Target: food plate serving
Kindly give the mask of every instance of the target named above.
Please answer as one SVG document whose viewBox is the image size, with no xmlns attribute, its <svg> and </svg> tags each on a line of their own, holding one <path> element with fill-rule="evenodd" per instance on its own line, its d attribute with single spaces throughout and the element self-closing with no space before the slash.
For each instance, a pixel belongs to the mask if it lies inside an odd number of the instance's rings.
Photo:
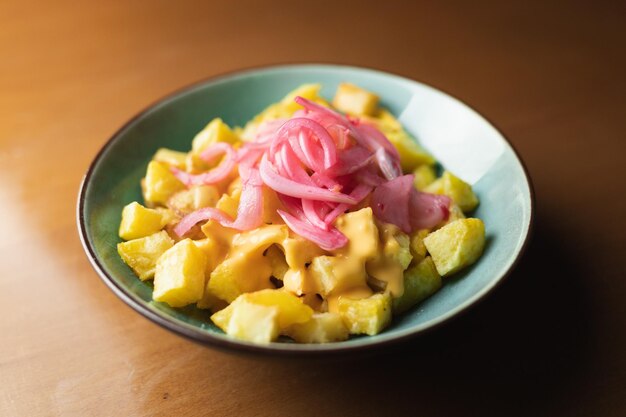
<svg viewBox="0 0 626 417">
<path fill-rule="evenodd" d="M 324 354 L 367 350 L 407 339 L 443 323 L 467 309 L 489 293 L 511 270 L 521 255 L 529 237 L 533 211 L 532 189 L 523 165 L 506 139 L 484 118 L 463 103 L 429 86 L 398 76 L 369 69 L 331 65 L 291 65 L 248 70 L 217 77 L 194 85 L 161 100 L 128 122 L 102 148 L 87 171 L 80 189 L 77 217 L 80 237 L 90 261 L 103 280 L 123 301 L 151 320 L 176 333 L 201 343 L 228 349 L 287 354 Z M 441 289 L 416 307 L 399 316 L 380 334 L 324 344 L 296 344 L 281 341 L 260 345 L 234 339 L 226 335 L 210 321 L 210 313 L 192 306 L 177 309 L 152 300 L 152 284 L 138 279 L 119 256 L 116 247 L 120 240 L 118 233 L 122 208 L 132 201 L 141 201 L 140 181 L 155 151 L 160 148 L 188 150 L 190 140 L 212 119 L 220 116 L 229 126 L 242 126 L 267 106 L 302 84 L 317 83 L 322 85 L 321 95 L 330 98 L 339 84 L 345 82 L 353 83 L 380 96 L 381 104 L 397 117 L 404 127 L 443 166 L 471 185 L 481 203 L 471 215 L 485 221 L 487 242 L 482 257 L 470 268 L 445 280 Z"/>
</svg>

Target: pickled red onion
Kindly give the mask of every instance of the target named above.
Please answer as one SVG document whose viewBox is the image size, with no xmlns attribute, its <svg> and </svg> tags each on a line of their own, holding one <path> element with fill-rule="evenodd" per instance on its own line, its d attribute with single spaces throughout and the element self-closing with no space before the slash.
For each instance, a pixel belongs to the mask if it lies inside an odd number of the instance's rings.
<svg viewBox="0 0 626 417">
<path fill-rule="evenodd" d="M 267 186 L 280 193 L 295 197 L 306 199 L 310 199 L 340 203 L 355 204 L 356 200 L 348 195 L 331 191 L 327 189 L 303 184 L 278 174 L 267 158 L 267 153 L 261 158 L 260 169 L 260 174 L 263 181 Z"/>
<path fill-rule="evenodd" d="M 207 173 L 196 175 L 173 169 L 174 174 L 187 185 L 214 183 L 226 178 L 237 163 L 243 184 L 236 218 L 232 219 L 229 215 L 215 208 L 202 208 L 185 216 L 173 230 L 181 237 L 200 221 L 212 219 L 227 227 L 248 231 L 262 224 L 263 197 L 262 186 L 267 186 L 276 192 L 285 209 L 276 211 L 292 231 L 328 250 L 336 249 L 347 244 L 347 238 L 332 225 L 336 218 L 371 194 L 374 213 L 380 220 L 395 224 L 407 233 L 419 228 L 431 227 L 447 218 L 450 200 L 446 197 L 420 193 L 414 188 L 412 175 L 402 176 L 398 151 L 373 124 L 348 117 L 301 97 L 296 97 L 295 102 L 303 106 L 290 120 L 281 119 L 262 123 L 254 134 L 236 150 L 226 143 L 214 143 L 201 154 L 202 159 L 209 160 L 225 153 L 221 164 Z"/>
<path fill-rule="evenodd" d="M 323 230 L 315 227 L 305 221 L 301 220 L 282 210 L 277 210 L 278 213 L 285 222 L 289 228 L 302 237 L 315 243 L 323 249 L 326 250 L 334 250 L 343 247 L 348 241 L 347 237 L 334 227 L 331 227 L 327 230 Z"/>
<path fill-rule="evenodd" d="M 233 220 L 228 214 L 216 208 L 206 207 L 194 211 L 188 214 L 184 217 L 181 220 L 173 229 L 174 233 L 180 237 L 184 235 L 196 224 L 202 221 L 209 220 L 217 220 L 221 225 L 232 224 Z"/>
<path fill-rule="evenodd" d="M 373 211 L 377 218 L 383 221 L 397 226 L 407 234 L 418 229 L 431 228 L 448 218 L 450 201 L 449 197 L 419 192 L 413 185 L 414 175 L 410 174 L 398 177 L 380 185 L 372 192 L 371 200 Z"/>
</svg>

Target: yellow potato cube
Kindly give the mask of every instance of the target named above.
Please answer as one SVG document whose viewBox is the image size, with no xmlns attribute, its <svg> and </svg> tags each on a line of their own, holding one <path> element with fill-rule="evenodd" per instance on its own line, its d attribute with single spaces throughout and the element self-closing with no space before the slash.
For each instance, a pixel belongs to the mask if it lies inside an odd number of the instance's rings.
<svg viewBox="0 0 626 417">
<path fill-rule="evenodd" d="M 228 334 L 246 340 L 241 335 L 257 334 L 272 335 L 271 341 L 282 331 L 293 325 L 310 321 L 314 311 L 297 297 L 290 293 L 282 290 L 269 289 L 260 291 L 242 294 L 224 309 L 214 314 L 211 318 L 214 323 Z M 255 306 L 275 309 L 272 315 L 272 325 L 268 326 L 268 311 L 252 308 Z M 253 310 L 257 317 L 246 312 Z"/>
<path fill-rule="evenodd" d="M 193 206 L 195 210 L 206 207 L 214 207 L 219 199 L 220 197 L 220 193 L 216 186 L 212 185 L 201 185 L 192 188 L 193 192 Z"/>
<path fill-rule="evenodd" d="M 280 104 L 285 112 L 286 116 L 283 117 L 290 117 L 298 110 L 302 109 L 302 107 L 294 101 L 295 97 L 299 96 L 323 105 L 328 106 L 328 103 L 319 94 L 321 88 L 321 84 L 305 84 L 288 93 L 281 101 Z"/>
<path fill-rule="evenodd" d="M 312 280 L 310 275 L 307 270 L 299 269 L 288 269 L 283 277 L 283 289 L 299 296 L 303 296 L 307 294 L 313 294 L 319 290 L 317 284 Z"/>
<path fill-rule="evenodd" d="M 178 215 L 182 217 L 194 210 L 193 205 L 193 190 L 189 189 L 185 189 L 180 191 L 173 194 L 167 201 L 166 206 Z"/>
<path fill-rule="evenodd" d="M 155 154 L 152 159 L 159 162 L 184 170 L 186 167 L 186 163 L 187 153 L 183 152 L 176 151 L 165 148 L 159 148 Z"/>
<path fill-rule="evenodd" d="M 250 292 L 274 287 L 270 280 L 272 272 L 272 267 L 268 259 L 262 256 L 262 253 L 254 252 L 237 252 L 232 256 L 221 262 L 213 271 L 210 276 L 207 286 L 207 290 L 215 296 L 229 303 L 233 301 L 240 295 L 246 292 Z M 254 265 L 253 269 L 250 265 Z"/>
<path fill-rule="evenodd" d="M 460 207 L 456 204 L 452 203 L 449 208 L 449 216 L 445 223 L 446 224 L 450 223 L 459 219 L 463 219 L 466 218 L 466 217 Z"/>
<path fill-rule="evenodd" d="M 463 212 L 468 212 L 472 210 L 477 206 L 479 202 L 470 185 L 448 171 L 444 171 L 441 177 L 426 187 L 424 191 L 431 193 L 445 195 L 451 198 L 455 204 L 459 206 Z"/>
<path fill-rule="evenodd" d="M 236 144 L 239 140 L 238 136 L 219 118 L 215 118 L 201 131 L 196 135 L 192 141 L 192 153 L 198 155 L 210 145 L 219 142 L 225 142 L 231 144 Z"/>
<path fill-rule="evenodd" d="M 419 263 L 426 257 L 427 251 L 426 247 L 424 244 L 423 239 L 431 232 L 426 229 L 420 229 L 422 230 L 417 230 L 411 234 L 410 239 L 410 252 L 413 258 L 412 261 L 415 264 Z"/>
<path fill-rule="evenodd" d="M 185 162 L 184 170 L 192 174 L 199 174 L 205 172 L 215 166 L 217 166 L 219 160 L 208 162 L 202 159 L 198 154 L 193 152 L 189 152 L 186 157 Z"/>
<path fill-rule="evenodd" d="M 285 333 L 297 342 L 302 343 L 324 343 L 348 340 L 349 332 L 340 315 L 335 313 L 315 313 L 308 322 L 301 323 L 292 325 Z"/>
<path fill-rule="evenodd" d="M 398 120 L 390 113 L 387 110 L 381 109 L 378 114 L 374 117 L 366 119 L 374 123 L 396 148 L 399 151 L 401 166 L 404 172 L 411 172 L 421 165 L 435 165 L 435 159 L 424 150 L 404 129 Z"/>
<path fill-rule="evenodd" d="M 199 185 L 175 193 L 168 201 L 166 206 L 183 216 L 193 211 L 206 207 L 214 207 L 220 198 L 220 194 L 216 186 L 210 185 Z"/>
<path fill-rule="evenodd" d="M 443 177 L 441 177 L 432 182 L 422 190 L 424 192 L 433 194 L 437 194 L 441 195 L 444 194 L 444 184 Z"/>
<path fill-rule="evenodd" d="M 372 115 L 376 113 L 378 109 L 379 97 L 372 93 L 355 85 L 348 83 L 341 83 L 338 87 L 332 103 L 334 107 L 343 112 L 346 113 L 358 116 L 365 115 Z"/>
<path fill-rule="evenodd" d="M 162 218 L 162 224 L 165 226 L 170 225 L 174 225 L 174 224 L 179 222 L 180 220 L 180 216 L 179 216 L 172 210 L 168 208 L 162 207 L 155 207 L 154 210 L 161 214 Z"/>
<path fill-rule="evenodd" d="M 391 301 L 391 297 L 388 292 L 383 294 L 375 294 L 367 298 L 359 299 L 353 299 L 345 297 L 339 297 L 338 304 L 338 311 L 349 330 L 350 334 L 364 334 L 373 335 L 377 334 L 381 331 L 390 323 L 392 310 Z"/>
<path fill-rule="evenodd" d="M 394 314 L 399 314 L 408 310 L 421 301 L 427 298 L 441 288 L 442 284 L 441 276 L 439 274 L 431 257 L 426 257 L 421 262 L 405 271 L 404 276 L 404 292 L 401 297 L 393 299 L 393 310 Z"/>
<path fill-rule="evenodd" d="M 272 268 L 272 276 L 280 280 L 282 280 L 285 274 L 289 269 L 289 267 L 285 259 L 285 256 L 281 249 L 276 245 L 271 245 L 266 251 L 264 255 L 269 261 Z"/>
<path fill-rule="evenodd" d="M 419 166 L 424 164 L 433 165 L 435 162 L 434 158 L 423 149 L 408 133 L 403 130 L 386 133 L 386 135 L 390 142 L 395 146 L 399 153 L 401 166 L 404 172 L 410 172 L 414 170 Z"/>
<path fill-rule="evenodd" d="M 135 239 L 147 236 L 155 233 L 161 230 L 165 224 L 163 216 L 159 211 L 153 209 L 147 208 L 136 202 L 132 202 L 124 207 L 122 211 L 122 217 L 119 229 L 119 235 L 122 239 L 127 240 Z"/>
<path fill-rule="evenodd" d="M 438 271 L 441 276 L 448 276 L 473 263 L 479 258 L 483 251 L 485 243 L 485 228 L 484 224 L 480 219 L 472 218 L 460 219 L 446 225 L 430 234 L 424 239 L 424 243 L 434 262 Z"/>
<path fill-rule="evenodd" d="M 403 272 L 409 265 L 412 259 L 410 251 L 410 241 L 408 235 L 404 234 L 397 226 L 378 222 L 377 224 L 379 232 L 380 248 L 376 258 L 366 262 L 366 269 L 370 286 L 379 290 L 391 292 L 394 296 L 402 294 Z"/>
<path fill-rule="evenodd" d="M 185 185 L 176 178 L 170 171 L 167 165 L 156 161 L 151 161 L 148 165 L 147 171 L 144 183 L 144 198 L 146 202 L 154 204 L 165 204 L 170 197 L 175 193 L 185 188 Z"/>
<path fill-rule="evenodd" d="M 288 235 L 287 225 L 271 225 L 262 227 L 246 232 L 234 235 L 232 239 L 232 248 L 228 258 L 221 262 L 212 272 L 207 287 L 209 291 L 220 299 L 231 302 L 241 294 L 274 287 L 270 280 L 273 269 L 270 261 L 267 257 L 263 256 L 263 252 L 272 245 L 281 243 Z"/>
<path fill-rule="evenodd" d="M 234 219 L 237 217 L 237 213 L 241 194 L 241 188 L 235 188 L 232 194 L 223 194 L 217 202 L 215 207 L 223 211 Z"/>
<path fill-rule="evenodd" d="M 382 248 L 381 255 L 385 257 L 389 262 L 396 263 L 404 270 L 411 264 L 412 257 L 410 250 L 410 237 L 404 233 L 396 226 L 392 224 L 385 224 L 379 223 L 378 228 L 380 232 L 379 236 Z"/>
<path fill-rule="evenodd" d="M 262 305 L 251 302 L 246 299 L 245 298 L 214 314 L 211 318 L 215 324 L 223 330 L 228 335 L 235 338 L 246 341 L 259 344 L 266 344 L 276 340 L 279 334 L 278 318 L 279 314 L 279 307 Z"/>
<path fill-rule="evenodd" d="M 212 314 L 210 318 L 213 323 L 224 332 L 226 333 L 228 329 L 228 325 L 232 316 L 232 314 L 237 304 L 233 301 L 232 303 L 228 304 L 225 308 L 221 309 L 213 314 Z"/>
<path fill-rule="evenodd" d="M 191 239 L 184 239 L 165 252 L 157 261 L 154 283 L 153 300 L 160 302 L 164 302 L 173 307 L 182 307 L 199 301 L 204 293 L 207 256 L 196 246 Z"/>
<path fill-rule="evenodd" d="M 317 292 L 321 295 L 325 297 L 331 294 L 337 294 L 345 290 L 367 286 L 367 278 L 366 269 L 364 263 L 360 260 L 348 257 L 332 256 L 319 256 L 313 259 L 308 271 L 310 279 L 314 281 L 317 287 Z M 289 280 L 285 277 L 285 286 L 288 287 Z M 303 288 L 302 292 L 307 293 L 308 288 Z"/>
<path fill-rule="evenodd" d="M 236 177 L 235 179 L 231 181 L 227 188 L 227 192 L 229 195 L 233 195 L 236 193 L 240 194 L 242 190 L 243 184 L 241 177 Z"/>
<path fill-rule="evenodd" d="M 280 209 L 285 210 L 281 201 L 280 201 L 276 192 L 268 187 L 264 185 L 262 188 L 263 196 L 263 223 L 268 224 L 283 224 L 284 222 L 280 216 L 276 211 Z"/>
<path fill-rule="evenodd" d="M 124 242 L 118 243 L 117 248 L 119 254 L 122 259 L 135 273 L 141 280 L 146 280 L 154 277 L 157 260 L 162 254 L 173 246 L 174 242 L 165 231 L 161 231 L 149 236 Z"/>
<path fill-rule="evenodd" d="M 339 216 L 335 222 L 335 225 L 349 240 L 348 244 L 342 248 L 331 252 L 337 255 L 344 255 L 349 258 L 356 259 L 362 262 L 368 259 L 374 259 L 377 255 L 379 247 L 379 236 L 378 229 L 375 223 L 373 213 L 371 207 L 367 207 L 354 212 L 350 212 Z"/>
<path fill-rule="evenodd" d="M 414 186 L 419 190 L 424 190 L 425 188 L 436 180 L 436 174 L 433 166 L 429 165 L 421 165 L 413 171 L 414 177 Z"/>
<path fill-rule="evenodd" d="M 278 326 L 282 330 L 294 324 L 307 322 L 313 316 L 313 310 L 307 305 L 303 303 L 301 299 L 289 292 L 279 289 L 268 289 L 244 294 L 241 297 L 254 304 L 269 306 L 276 306 L 278 309 Z"/>
</svg>

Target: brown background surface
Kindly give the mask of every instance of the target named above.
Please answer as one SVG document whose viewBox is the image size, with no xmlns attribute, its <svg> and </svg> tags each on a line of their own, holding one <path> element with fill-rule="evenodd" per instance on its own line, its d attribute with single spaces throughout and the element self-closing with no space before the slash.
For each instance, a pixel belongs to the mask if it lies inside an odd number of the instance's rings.
<svg viewBox="0 0 626 417">
<path fill-rule="evenodd" d="M 241 416 L 522 415 L 626 416 L 625 197 L 626 84 L 624 6 L 575 4 L 564 6 L 524 3 L 513 7 L 487 2 L 426 3 L 358 2 L 170 2 L 166 1 L 48 2 L 1 1 L 0 7 L 0 267 L 0 416 L 132 415 Z M 449 325 L 390 352 L 363 359 L 346 359 L 332 362 L 236 356 L 199 346 L 157 327 L 127 307 L 102 284 L 83 253 L 75 227 L 75 202 L 81 178 L 98 149 L 118 127 L 141 109 L 174 89 L 213 75 L 245 67 L 288 62 L 330 62 L 374 67 L 426 82 L 465 101 L 494 122 L 518 149 L 534 180 L 537 202 L 535 237 L 522 262 L 506 283 L 476 308 Z"/>
</svg>

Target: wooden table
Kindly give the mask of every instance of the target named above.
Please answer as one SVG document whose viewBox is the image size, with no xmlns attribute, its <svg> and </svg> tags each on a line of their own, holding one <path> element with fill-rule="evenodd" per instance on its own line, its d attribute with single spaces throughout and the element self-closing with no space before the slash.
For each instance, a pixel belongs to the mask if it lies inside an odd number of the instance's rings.
<svg viewBox="0 0 626 417">
<path fill-rule="evenodd" d="M 445 6 L 431 2 L 406 6 L 383 1 L 336 5 L 332 2 L 125 2 L 27 2 L 6 0 L 0 3 L 0 214 L 3 226 L 0 243 L 0 416 L 197 416 L 452 415 L 537 416 L 541 415 L 626 416 L 626 285 L 624 264 L 625 236 L 626 51 L 625 10 L 620 6 L 580 4 L 558 7 L 543 4 L 511 6 L 471 2 Z M 330 62 L 375 67 L 426 82 L 464 100 L 493 121 L 518 149 L 533 178 L 537 197 L 537 215 L 534 239 L 521 265 L 502 287 L 470 313 L 427 336 L 377 357 L 326 362 L 231 355 L 200 346 L 159 328 L 124 305 L 100 281 L 83 254 L 75 224 L 75 203 L 81 178 L 95 153 L 115 130 L 139 110 L 173 90 L 202 78 L 245 67 L 288 62 Z"/>
</svg>

